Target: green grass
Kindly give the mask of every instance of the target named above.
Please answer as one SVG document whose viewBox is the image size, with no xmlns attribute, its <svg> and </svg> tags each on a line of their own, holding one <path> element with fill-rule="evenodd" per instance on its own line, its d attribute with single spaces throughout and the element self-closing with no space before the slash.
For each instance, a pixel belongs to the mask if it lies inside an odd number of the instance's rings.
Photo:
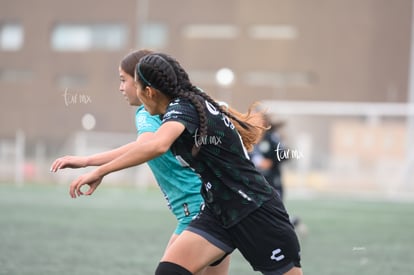
<svg viewBox="0 0 414 275">
<path fill-rule="evenodd" d="M 152 274 L 164 250 L 166 244 L 175 226 L 175 220 L 166 207 L 160 192 L 156 188 L 140 189 L 129 187 L 100 187 L 93 196 L 79 198 L 75 200 L 69 198 L 67 186 L 35 185 L 28 184 L 21 187 L 0 184 L 0 274 L 25 275 L 29 274 L 42 275 L 57 274 L 61 275 L 136 274 Z M 307 226 L 310 234 L 301 239 L 302 251 L 302 264 L 306 275 L 330 275 L 351 274 L 377 275 L 400 274 L 414 274 L 414 232 L 414 204 L 382 201 L 367 201 L 346 199 L 314 198 L 312 199 L 290 199 L 286 204 L 291 214 L 300 216 Z M 232 257 L 230 274 L 239 275 L 255 274 L 239 253 L 235 252 Z"/>
</svg>

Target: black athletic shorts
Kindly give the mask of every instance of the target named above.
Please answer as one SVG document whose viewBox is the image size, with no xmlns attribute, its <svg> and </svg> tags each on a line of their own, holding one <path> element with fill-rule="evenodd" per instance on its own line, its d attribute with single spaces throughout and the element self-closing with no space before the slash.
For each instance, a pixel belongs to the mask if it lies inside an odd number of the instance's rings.
<svg viewBox="0 0 414 275">
<path fill-rule="evenodd" d="M 190 224 L 186 229 L 203 237 L 211 243 L 229 254 L 237 248 L 254 269 L 268 275 L 278 275 L 286 272 L 295 266 L 300 268 L 300 247 L 298 239 L 284 207 L 283 203 L 277 197 L 266 202 L 259 208 L 235 225 L 229 228 L 224 228 L 207 207 L 204 207 L 199 214 Z"/>
</svg>

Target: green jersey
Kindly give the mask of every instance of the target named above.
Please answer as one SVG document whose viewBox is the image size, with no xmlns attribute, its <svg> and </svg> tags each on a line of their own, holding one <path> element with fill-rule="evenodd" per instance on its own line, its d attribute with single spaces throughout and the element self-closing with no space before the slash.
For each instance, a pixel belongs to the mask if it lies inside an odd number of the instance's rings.
<svg viewBox="0 0 414 275">
<path fill-rule="evenodd" d="M 170 151 L 165 152 L 167 153 L 147 162 L 152 171 L 156 180 L 166 199 L 169 207 L 178 220 L 178 222 L 189 216 L 192 216 L 197 214 L 203 201 L 200 191 L 201 185 L 201 181 L 198 175 L 188 167 L 182 167 Z M 155 132 L 161 124 L 160 116 L 151 116 L 142 105 L 136 110 L 136 124 L 138 135 L 147 132 Z"/>
</svg>

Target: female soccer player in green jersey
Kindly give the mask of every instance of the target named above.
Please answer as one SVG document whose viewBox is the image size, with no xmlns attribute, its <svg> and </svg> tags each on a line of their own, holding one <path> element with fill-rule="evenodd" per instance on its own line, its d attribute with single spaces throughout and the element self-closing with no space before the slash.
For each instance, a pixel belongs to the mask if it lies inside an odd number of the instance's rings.
<svg viewBox="0 0 414 275">
<path fill-rule="evenodd" d="M 167 247 L 169 247 L 188 225 L 193 218 L 199 213 L 203 200 L 200 193 L 201 181 L 197 174 L 188 167 L 182 167 L 170 151 L 147 162 L 167 202 L 168 206 L 177 219 L 178 224 L 168 243 Z M 120 63 L 119 69 L 120 85 L 119 89 L 131 106 L 138 106 L 135 117 L 136 127 L 138 133 L 138 137 L 136 141 L 116 149 L 87 157 L 67 156 L 56 160 L 52 166 L 59 165 L 60 169 L 65 168 L 76 168 L 90 166 L 99 166 L 109 162 L 132 148 L 133 144 L 138 143 L 143 143 L 153 138 L 155 131 L 161 126 L 161 121 L 158 115 L 151 115 L 147 112 L 137 96 L 136 89 L 134 83 L 134 70 L 140 58 L 152 52 L 148 50 L 140 50 L 132 52 L 124 57 Z M 230 255 L 226 260 L 217 265 L 209 266 L 199 273 L 201 275 L 223 275 L 228 274 Z"/>
</svg>

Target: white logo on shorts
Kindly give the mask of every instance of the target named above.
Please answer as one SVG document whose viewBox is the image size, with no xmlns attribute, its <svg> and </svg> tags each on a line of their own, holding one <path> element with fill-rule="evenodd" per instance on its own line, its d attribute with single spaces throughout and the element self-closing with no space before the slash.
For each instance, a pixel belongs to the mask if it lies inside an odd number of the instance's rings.
<svg viewBox="0 0 414 275">
<path fill-rule="evenodd" d="M 272 260 L 280 261 L 284 259 L 286 257 L 282 254 L 280 254 L 281 252 L 281 248 L 280 250 L 279 248 L 274 250 L 273 249 L 272 254 L 270 258 Z"/>
</svg>

